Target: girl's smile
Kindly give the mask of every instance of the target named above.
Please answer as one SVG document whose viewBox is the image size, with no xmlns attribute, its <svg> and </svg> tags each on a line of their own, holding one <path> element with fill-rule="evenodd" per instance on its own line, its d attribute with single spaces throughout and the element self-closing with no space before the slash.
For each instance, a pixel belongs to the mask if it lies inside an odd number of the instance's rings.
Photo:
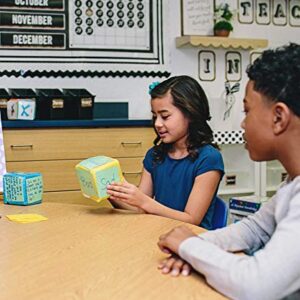
<svg viewBox="0 0 300 300">
<path fill-rule="evenodd" d="M 167 136 L 168 132 L 167 131 L 161 132 L 159 130 L 159 133 L 158 131 L 159 135 L 162 139 Z"/>
</svg>

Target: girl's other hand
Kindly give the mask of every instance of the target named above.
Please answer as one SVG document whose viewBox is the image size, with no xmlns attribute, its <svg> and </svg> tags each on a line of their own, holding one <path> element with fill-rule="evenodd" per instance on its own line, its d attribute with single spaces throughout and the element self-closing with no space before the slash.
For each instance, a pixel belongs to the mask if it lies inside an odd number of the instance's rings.
<svg viewBox="0 0 300 300">
<path fill-rule="evenodd" d="M 181 275 L 186 276 L 190 275 L 192 268 L 190 265 L 176 255 L 172 255 L 161 262 L 159 263 L 158 268 L 161 272 L 163 274 L 169 274 L 172 276 L 177 276 Z"/>
</svg>

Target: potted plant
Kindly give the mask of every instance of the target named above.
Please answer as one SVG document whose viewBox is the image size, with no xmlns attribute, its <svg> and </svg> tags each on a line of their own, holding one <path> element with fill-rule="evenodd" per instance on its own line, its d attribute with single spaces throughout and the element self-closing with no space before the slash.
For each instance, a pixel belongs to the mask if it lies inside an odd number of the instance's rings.
<svg viewBox="0 0 300 300">
<path fill-rule="evenodd" d="M 233 29 L 232 23 L 231 23 L 234 17 L 234 13 L 230 9 L 229 5 L 225 3 L 221 4 L 215 8 L 214 17 L 215 21 L 214 28 L 214 33 L 217 37 L 218 36 L 228 37 L 230 33 Z"/>
</svg>

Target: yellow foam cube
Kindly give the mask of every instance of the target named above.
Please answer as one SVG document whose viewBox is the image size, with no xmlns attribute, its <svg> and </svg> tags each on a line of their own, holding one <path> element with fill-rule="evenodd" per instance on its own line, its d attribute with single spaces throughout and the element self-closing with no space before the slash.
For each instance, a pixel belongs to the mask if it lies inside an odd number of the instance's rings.
<svg viewBox="0 0 300 300">
<path fill-rule="evenodd" d="M 122 182 L 124 179 L 119 162 L 119 160 L 104 156 L 98 156 L 84 160 L 75 166 L 75 170 L 80 184 L 81 190 L 84 196 L 89 198 L 97 202 L 107 199 L 109 196 L 107 193 L 107 185 L 113 182 Z"/>
</svg>

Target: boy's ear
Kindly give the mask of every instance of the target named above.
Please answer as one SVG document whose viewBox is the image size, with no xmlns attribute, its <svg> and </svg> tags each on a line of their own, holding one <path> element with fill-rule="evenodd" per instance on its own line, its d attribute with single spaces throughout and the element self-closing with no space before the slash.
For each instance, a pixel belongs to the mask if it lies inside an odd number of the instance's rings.
<svg viewBox="0 0 300 300">
<path fill-rule="evenodd" d="M 273 131 L 275 135 L 279 135 L 280 134 L 286 130 L 289 124 L 291 116 L 291 112 L 287 105 L 281 102 L 278 102 L 274 104 L 273 109 Z"/>
</svg>

